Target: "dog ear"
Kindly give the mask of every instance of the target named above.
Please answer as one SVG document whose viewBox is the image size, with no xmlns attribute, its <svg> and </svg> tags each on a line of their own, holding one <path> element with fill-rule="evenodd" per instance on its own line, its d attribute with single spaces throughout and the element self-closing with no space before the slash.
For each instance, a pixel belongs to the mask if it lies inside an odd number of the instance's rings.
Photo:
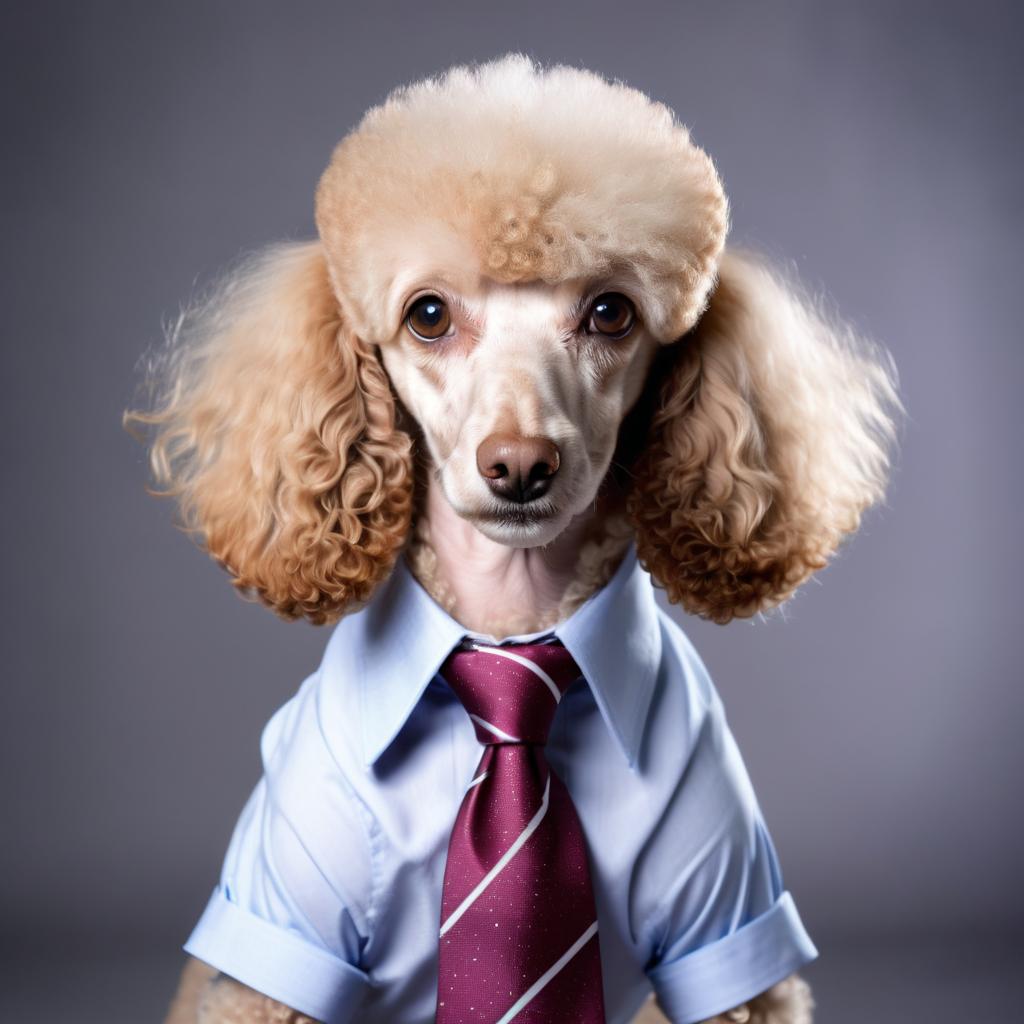
<svg viewBox="0 0 1024 1024">
<path fill-rule="evenodd" d="M 410 437 L 396 429 L 395 405 L 388 379 L 374 351 L 345 325 L 332 291 L 320 242 L 274 246 L 231 275 L 210 299 L 183 316 L 171 335 L 168 351 L 151 366 L 150 380 L 157 394 L 153 410 L 126 412 L 126 427 L 154 427 L 150 461 L 161 494 L 177 496 L 184 525 L 234 577 L 234 586 L 257 597 L 287 619 L 304 616 L 314 623 L 329 621 L 368 597 L 390 570 L 407 534 L 412 510 L 413 478 Z"/>
<path fill-rule="evenodd" d="M 758 257 L 729 249 L 723 255 L 716 289 L 698 325 L 666 351 L 668 370 L 652 375 L 653 399 L 647 436 L 634 463 L 627 508 L 636 532 L 639 560 L 667 592 L 669 600 L 717 623 L 748 616 L 783 601 L 813 572 L 823 567 L 845 534 L 857 529 L 862 512 L 884 495 L 900 406 L 895 387 L 895 371 L 884 353 L 829 316 Z"/>
</svg>

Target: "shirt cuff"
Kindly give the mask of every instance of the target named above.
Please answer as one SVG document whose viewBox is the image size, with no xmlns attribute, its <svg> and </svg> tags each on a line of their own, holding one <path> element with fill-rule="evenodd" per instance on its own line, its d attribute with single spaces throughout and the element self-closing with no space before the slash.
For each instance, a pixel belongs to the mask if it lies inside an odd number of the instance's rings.
<svg viewBox="0 0 1024 1024">
<path fill-rule="evenodd" d="M 725 1012 L 762 993 L 817 957 L 818 953 L 802 924 L 789 891 L 783 893 L 768 911 L 727 936 L 672 961 L 662 963 L 647 971 L 662 1010 L 674 1024 L 694 1024 Z"/>
<path fill-rule="evenodd" d="M 347 1024 L 354 1021 L 360 1004 L 371 983 L 363 971 L 325 950 L 229 901 L 221 888 L 217 888 L 184 947 L 185 952 L 290 1008 L 327 1024 Z"/>
</svg>

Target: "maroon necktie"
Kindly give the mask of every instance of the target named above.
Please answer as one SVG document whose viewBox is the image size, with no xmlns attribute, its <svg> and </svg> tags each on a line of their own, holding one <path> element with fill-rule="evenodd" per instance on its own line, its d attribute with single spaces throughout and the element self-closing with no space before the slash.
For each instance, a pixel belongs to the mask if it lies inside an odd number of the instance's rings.
<svg viewBox="0 0 1024 1024">
<path fill-rule="evenodd" d="M 549 768 L 543 749 L 561 695 L 581 674 L 570 653 L 558 642 L 497 647 L 470 645 L 454 650 L 439 670 L 469 714 L 485 750 L 457 814 L 449 844 L 442 894 L 437 1024 L 605 1024 L 597 920 L 583 832 L 566 786 Z"/>
</svg>

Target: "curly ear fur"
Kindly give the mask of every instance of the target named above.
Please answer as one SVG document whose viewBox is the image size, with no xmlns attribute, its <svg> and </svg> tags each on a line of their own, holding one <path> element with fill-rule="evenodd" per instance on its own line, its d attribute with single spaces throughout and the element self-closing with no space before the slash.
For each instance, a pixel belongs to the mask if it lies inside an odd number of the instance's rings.
<svg viewBox="0 0 1024 1024">
<path fill-rule="evenodd" d="M 325 623 L 369 598 L 374 586 L 387 575 L 407 534 L 412 510 L 413 477 L 410 438 L 395 428 L 395 403 L 386 375 L 373 350 L 345 326 L 333 294 L 320 242 L 274 246 L 232 275 L 210 300 L 183 316 L 171 334 L 169 351 L 150 368 L 150 381 L 159 394 L 152 412 L 126 412 L 125 426 L 150 425 L 156 429 L 149 460 L 161 494 L 177 496 L 185 529 L 201 536 L 207 550 L 235 577 L 234 586 L 256 596 L 283 616 Z"/>
<path fill-rule="evenodd" d="M 648 436 L 638 456 L 627 510 L 636 530 L 638 557 L 674 603 L 719 623 L 751 615 L 784 601 L 810 574 L 824 566 L 844 535 L 856 529 L 863 511 L 884 496 L 899 404 L 891 362 L 846 327 L 830 319 L 757 257 L 726 248 L 720 267 L 718 284 L 705 314 L 694 329 L 671 348 L 672 369 L 660 382 Z"/>
</svg>

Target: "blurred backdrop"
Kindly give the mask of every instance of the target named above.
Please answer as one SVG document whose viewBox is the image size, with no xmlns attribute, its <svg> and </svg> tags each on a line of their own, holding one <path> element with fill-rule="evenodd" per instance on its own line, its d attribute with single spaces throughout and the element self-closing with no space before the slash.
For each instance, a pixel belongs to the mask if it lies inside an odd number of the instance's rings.
<svg viewBox="0 0 1024 1024">
<path fill-rule="evenodd" d="M 737 2 L 287 3 L 180 0 L 170 4 L 38 2 L 7 8 L 3 36 L 3 403 L 4 682 L 0 728 L 3 803 L 0 888 L 0 1019 L 158 1021 L 180 967 L 179 949 L 213 886 L 233 823 L 259 772 L 259 729 L 317 663 L 328 633 L 283 621 L 235 596 L 225 576 L 173 526 L 173 508 L 147 495 L 145 453 L 119 426 L 140 378 L 136 364 L 183 302 L 237 256 L 272 240 L 311 236 L 313 189 L 335 143 L 392 86 L 450 66 L 515 50 L 617 76 L 671 105 L 717 162 L 733 205 L 733 240 L 752 242 L 787 261 L 895 357 L 908 416 L 888 503 L 781 615 L 719 628 L 677 613 L 721 690 L 796 900 L 823 956 L 809 971 L 824 1022 L 1013 1019 L 1024 945 L 1020 627 L 1020 447 L 1021 16 L 1010 3 Z"/>
</svg>

